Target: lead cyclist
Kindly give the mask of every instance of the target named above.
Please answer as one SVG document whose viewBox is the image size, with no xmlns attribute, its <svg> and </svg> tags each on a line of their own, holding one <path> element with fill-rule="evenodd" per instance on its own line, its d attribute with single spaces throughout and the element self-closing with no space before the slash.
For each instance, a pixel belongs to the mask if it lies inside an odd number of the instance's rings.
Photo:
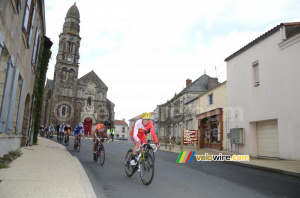
<svg viewBox="0 0 300 198">
<path fill-rule="evenodd" d="M 146 137 L 145 133 L 151 132 L 151 134 L 155 143 L 158 149 L 160 147 L 160 143 L 157 141 L 157 137 L 155 131 L 152 121 L 150 120 L 151 116 L 151 114 L 147 112 L 146 112 L 141 115 L 142 119 L 137 120 L 134 124 L 131 131 L 131 138 L 135 145 L 134 144 L 132 155 L 132 159 L 130 162 L 131 165 L 134 166 L 137 164 L 136 155 L 136 153 L 139 147 L 143 144 L 147 143 Z"/>
</svg>

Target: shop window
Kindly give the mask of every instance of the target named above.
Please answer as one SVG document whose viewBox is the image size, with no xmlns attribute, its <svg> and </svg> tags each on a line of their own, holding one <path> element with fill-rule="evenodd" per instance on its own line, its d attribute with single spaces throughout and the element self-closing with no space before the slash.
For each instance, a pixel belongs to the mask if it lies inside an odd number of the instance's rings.
<svg viewBox="0 0 300 198">
<path fill-rule="evenodd" d="M 210 126 L 208 125 L 204 127 L 204 143 L 208 143 L 206 144 L 210 143 Z"/>
<path fill-rule="evenodd" d="M 211 142 L 214 143 L 218 143 L 219 142 L 218 139 L 218 130 L 217 123 L 216 125 L 215 123 L 211 125 L 212 133 Z"/>
</svg>

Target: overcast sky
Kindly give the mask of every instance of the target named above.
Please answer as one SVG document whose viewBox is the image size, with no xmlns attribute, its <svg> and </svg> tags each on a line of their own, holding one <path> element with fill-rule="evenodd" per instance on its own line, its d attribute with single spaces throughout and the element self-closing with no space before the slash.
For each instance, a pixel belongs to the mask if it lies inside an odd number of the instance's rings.
<svg viewBox="0 0 300 198">
<path fill-rule="evenodd" d="M 212 77 L 218 77 L 220 82 L 227 81 L 226 66 L 224 59 L 264 33 L 282 22 L 289 22 L 300 21 L 299 11 L 300 7 L 299 0 L 179 0 L 77 0 L 76 4 L 80 13 L 80 34 L 81 35 L 79 78 L 93 70 L 108 87 L 108 97 L 115 105 L 115 120 L 125 118 L 127 122 L 131 118 L 136 116 L 146 111 L 153 111 L 158 105 L 166 102 L 183 89 L 187 78 L 195 80 L 205 73 Z M 74 4 L 75 0 L 45 0 L 46 6 L 46 35 L 53 41 L 52 56 L 46 78 L 53 79 L 59 38 L 68 9 Z"/>
</svg>

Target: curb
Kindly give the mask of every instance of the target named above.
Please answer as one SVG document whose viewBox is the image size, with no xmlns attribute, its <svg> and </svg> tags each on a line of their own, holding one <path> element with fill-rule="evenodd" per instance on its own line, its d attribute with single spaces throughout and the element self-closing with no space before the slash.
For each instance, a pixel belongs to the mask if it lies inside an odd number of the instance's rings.
<svg viewBox="0 0 300 198">
<path fill-rule="evenodd" d="M 85 171 L 77 157 L 73 156 L 79 172 L 82 179 L 83 185 L 84 183 L 84 187 L 86 194 L 87 198 L 97 198 L 97 197 L 95 193 L 91 183 Z"/>
<path fill-rule="evenodd" d="M 238 166 L 246 167 L 254 169 L 266 171 L 280 174 L 291 176 L 295 177 L 300 178 L 300 173 L 297 173 L 283 170 L 279 169 L 272 168 L 255 165 L 242 163 L 236 162 L 226 161 L 220 162 L 222 161 L 215 161 L 221 163 L 225 163 Z"/>
</svg>

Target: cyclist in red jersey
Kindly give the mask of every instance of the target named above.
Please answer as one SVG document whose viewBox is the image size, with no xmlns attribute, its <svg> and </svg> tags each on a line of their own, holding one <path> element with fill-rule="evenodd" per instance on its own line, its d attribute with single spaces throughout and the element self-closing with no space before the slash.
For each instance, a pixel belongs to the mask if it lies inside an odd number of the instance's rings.
<svg viewBox="0 0 300 198">
<path fill-rule="evenodd" d="M 105 138 L 107 137 L 106 132 L 106 126 L 103 124 L 97 124 L 95 127 L 94 131 L 93 132 L 93 139 L 94 143 L 93 152 L 95 158 L 96 153 L 96 149 L 97 149 L 99 143 L 98 138 L 98 137 L 101 138 Z"/>
<path fill-rule="evenodd" d="M 140 144 L 146 143 L 146 135 L 145 133 L 151 132 L 153 139 L 157 147 L 160 147 L 160 143 L 158 143 L 157 138 L 154 127 L 152 121 L 150 121 L 151 115 L 150 113 L 146 112 L 141 115 L 142 119 L 137 120 L 134 124 L 131 131 L 131 138 L 132 140 L 135 144 L 133 148 L 133 153 L 132 151 L 133 156 L 131 161 L 130 162 L 131 165 L 136 165 L 136 159 L 135 157 L 137 149 L 142 145 Z"/>
</svg>

